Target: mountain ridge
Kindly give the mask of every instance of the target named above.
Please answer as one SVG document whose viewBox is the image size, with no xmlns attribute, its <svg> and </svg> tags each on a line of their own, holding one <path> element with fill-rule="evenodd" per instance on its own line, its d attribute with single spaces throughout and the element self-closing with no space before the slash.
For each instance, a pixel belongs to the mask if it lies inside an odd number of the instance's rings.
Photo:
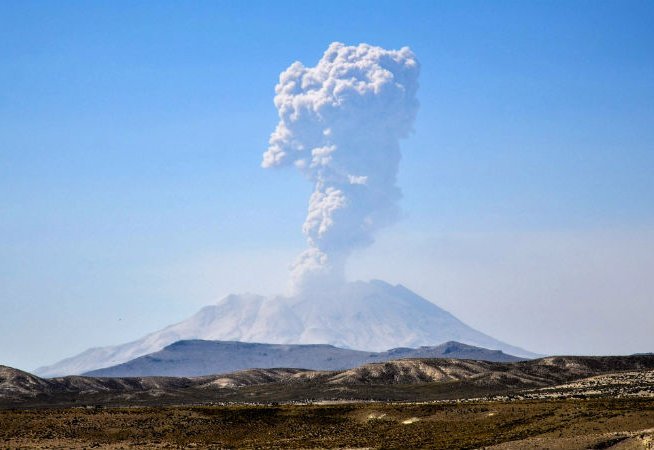
<svg viewBox="0 0 654 450">
<path fill-rule="evenodd" d="M 342 370 L 373 362 L 381 362 L 403 358 L 438 358 L 442 357 L 507 362 L 518 361 L 523 359 L 495 350 L 489 350 L 452 341 L 436 346 L 414 348 L 396 348 L 381 352 L 368 352 L 341 348 L 326 344 L 316 344 L 308 345 L 249 343 L 233 341 L 182 340 L 169 345 L 157 352 L 142 356 L 118 365 L 86 372 L 82 375 L 102 377 L 151 376 L 198 376 L 231 372 L 253 368 L 293 367 L 314 370 Z"/>
<path fill-rule="evenodd" d="M 520 394 L 526 389 L 536 389 L 563 384 L 603 374 L 634 373 L 642 379 L 629 395 L 654 394 L 654 386 L 643 377 L 654 372 L 654 355 L 634 356 L 560 356 L 506 363 L 442 358 L 438 359 L 418 358 L 365 364 L 352 369 L 337 371 L 317 371 L 289 368 L 252 369 L 230 373 L 196 377 L 132 377 L 118 378 L 73 376 L 44 379 L 16 369 L 0 366 L 0 407 L 10 407 L 84 405 L 137 405 L 192 404 L 218 402 L 237 403 L 250 402 L 299 402 L 329 400 L 346 400 L 421 401 L 472 398 L 483 396 Z"/>
</svg>

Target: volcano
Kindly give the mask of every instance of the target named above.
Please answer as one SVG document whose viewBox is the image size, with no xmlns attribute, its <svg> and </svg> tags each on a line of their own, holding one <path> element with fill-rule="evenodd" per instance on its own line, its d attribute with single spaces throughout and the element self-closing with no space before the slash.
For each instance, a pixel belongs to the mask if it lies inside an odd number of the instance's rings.
<svg viewBox="0 0 654 450">
<path fill-rule="evenodd" d="M 274 344 L 329 344 L 342 348 L 371 351 L 380 351 L 400 347 L 434 346 L 449 341 L 454 341 L 504 352 L 518 357 L 532 358 L 538 355 L 500 341 L 472 328 L 436 305 L 401 285 L 394 286 L 379 280 L 346 283 L 320 292 L 306 293 L 288 297 L 281 296 L 269 298 L 251 294 L 227 296 L 214 305 L 207 306 L 188 319 L 147 335 L 138 340 L 120 345 L 89 349 L 78 355 L 36 370 L 36 374 L 47 377 L 79 374 L 123 363 L 144 355 L 156 352 L 177 341 L 193 339 L 251 342 Z"/>
</svg>

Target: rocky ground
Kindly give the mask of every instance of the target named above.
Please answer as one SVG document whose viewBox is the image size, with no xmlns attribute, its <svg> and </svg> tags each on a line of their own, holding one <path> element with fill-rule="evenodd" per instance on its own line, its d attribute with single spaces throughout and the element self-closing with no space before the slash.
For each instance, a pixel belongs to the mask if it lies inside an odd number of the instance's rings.
<svg viewBox="0 0 654 450">
<path fill-rule="evenodd" d="M 409 448 L 468 449 L 483 448 L 506 449 L 606 449 L 651 448 L 654 429 L 654 402 L 648 399 L 628 398 L 624 399 L 595 399 L 447 402 L 421 404 L 365 403 L 348 403 L 313 405 L 248 406 L 244 405 L 146 408 L 80 408 L 0 411 L 0 448 L 338 448 Z"/>
<path fill-rule="evenodd" d="M 632 371 L 600 375 L 586 378 L 565 384 L 518 392 L 513 394 L 492 397 L 496 400 L 521 399 L 550 399 L 603 397 L 618 398 L 648 398 L 654 400 L 654 370 L 646 370 L 644 371 Z"/>
</svg>

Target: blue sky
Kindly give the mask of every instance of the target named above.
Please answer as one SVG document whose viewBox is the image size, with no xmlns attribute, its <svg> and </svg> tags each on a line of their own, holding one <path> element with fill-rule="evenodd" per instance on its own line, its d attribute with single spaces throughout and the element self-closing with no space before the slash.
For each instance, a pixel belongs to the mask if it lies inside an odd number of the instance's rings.
<svg viewBox="0 0 654 450">
<path fill-rule="evenodd" d="M 271 294 L 284 289 L 288 264 L 305 243 L 300 229 L 312 187 L 293 170 L 261 170 L 260 158 L 277 120 L 272 98 L 279 73 L 296 59 L 313 66 L 333 40 L 353 44 L 364 42 L 389 48 L 411 47 L 422 64 L 418 97 L 421 103 L 414 135 L 404 142 L 399 184 L 403 191 L 403 221 L 380 235 L 378 244 L 351 261 L 351 277 L 385 277 L 408 285 L 473 325 L 497 337 L 539 352 L 612 352 L 651 351 L 654 344 L 653 224 L 654 220 L 654 6 L 649 2 L 96 2 L 13 2 L 0 7 L 0 339 L 15 344 L 0 347 L 0 363 L 31 369 L 93 346 L 123 342 L 183 318 L 235 289 Z M 383 254 L 404 255 L 402 270 Z M 538 315 L 539 334 L 525 324 Z M 557 336 L 545 336 L 554 326 Z"/>
</svg>

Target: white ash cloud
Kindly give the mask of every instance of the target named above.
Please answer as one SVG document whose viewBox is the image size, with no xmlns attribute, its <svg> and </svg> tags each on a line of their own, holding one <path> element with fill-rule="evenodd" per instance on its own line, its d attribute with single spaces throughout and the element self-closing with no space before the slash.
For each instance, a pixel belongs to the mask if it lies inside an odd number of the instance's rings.
<svg viewBox="0 0 654 450">
<path fill-rule="evenodd" d="M 401 156 L 399 141 L 411 132 L 418 106 L 416 97 L 419 63 L 409 48 L 389 50 L 365 44 L 353 46 L 333 42 L 315 67 L 306 67 L 297 61 L 281 74 L 274 101 L 280 120 L 269 141 L 269 147 L 263 156 L 262 167 L 295 166 L 314 183 L 315 188 L 310 198 L 308 212 L 303 229 L 310 247 L 300 255 L 293 268 L 292 277 L 295 289 L 302 289 L 317 283 L 342 280 L 345 261 L 353 249 L 371 245 L 375 231 L 396 220 L 401 193 L 395 182 Z"/>
</svg>

